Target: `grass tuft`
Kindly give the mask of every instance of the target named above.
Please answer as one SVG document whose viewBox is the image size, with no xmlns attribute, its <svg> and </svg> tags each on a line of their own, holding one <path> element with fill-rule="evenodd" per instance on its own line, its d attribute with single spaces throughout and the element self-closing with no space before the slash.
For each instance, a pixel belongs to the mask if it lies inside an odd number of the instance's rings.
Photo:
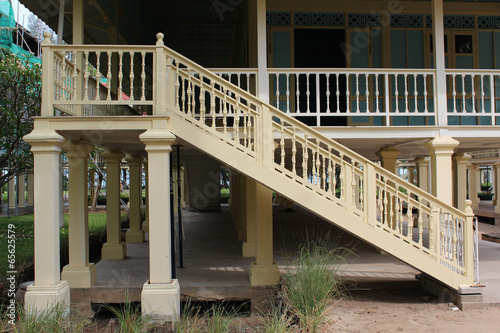
<svg viewBox="0 0 500 333">
<path fill-rule="evenodd" d="M 219 333 L 230 332 L 231 322 L 236 317 L 237 313 L 237 309 L 228 309 L 223 303 L 219 303 L 214 305 L 208 310 L 204 314 L 205 319 L 205 323 L 200 332 L 207 333 Z"/>
<path fill-rule="evenodd" d="M 270 308 L 268 312 L 259 314 L 262 318 L 263 333 L 291 333 L 294 331 L 291 327 L 293 323 L 293 319 L 289 316 L 290 310 L 288 306 L 284 304 L 282 299 L 276 298 L 278 299 L 272 299 Z"/>
<path fill-rule="evenodd" d="M 350 251 L 341 247 L 329 247 L 317 242 L 309 242 L 299 249 L 298 256 L 290 263 L 291 271 L 283 276 L 282 295 L 284 302 L 299 319 L 300 326 L 310 332 L 317 332 L 324 321 L 324 316 L 331 298 L 342 296 L 345 289 L 337 273 L 340 264 L 344 263 L 346 258 Z"/>
<path fill-rule="evenodd" d="M 92 325 L 89 319 L 78 314 L 74 314 L 69 315 L 65 306 L 61 304 L 58 304 L 44 311 L 36 316 L 25 310 L 23 306 L 18 306 L 18 320 L 14 328 L 16 333 L 50 332 L 53 333 L 65 333 L 82 332 L 86 329 L 90 328 Z"/>
</svg>

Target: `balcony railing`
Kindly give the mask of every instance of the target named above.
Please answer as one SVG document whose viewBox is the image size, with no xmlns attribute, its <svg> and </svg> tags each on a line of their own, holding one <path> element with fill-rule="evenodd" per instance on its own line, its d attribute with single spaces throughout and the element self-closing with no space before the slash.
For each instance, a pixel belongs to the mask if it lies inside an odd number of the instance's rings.
<svg viewBox="0 0 500 333">
<path fill-rule="evenodd" d="M 269 102 L 278 109 L 310 126 L 432 126 L 438 124 L 439 113 L 446 112 L 445 122 L 438 125 L 497 125 L 500 121 L 500 70 L 468 70 L 446 69 L 447 110 L 436 110 L 436 71 L 431 69 L 315 69 L 276 68 L 267 70 L 269 78 Z M 156 106 L 164 107 L 161 95 L 154 93 L 170 73 L 162 73 L 158 65 L 157 46 L 93 46 L 91 51 L 85 46 L 72 46 L 44 44 L 44 82 L 52 82 L 51 86 L 43 90 L 45 105 L 51 105 L 52 109 L 44 109 L 47 115 L 52 115 L 55 110 L 65 114 L 78 115 L 123 115 L 154 114 Z M 259 93 L 257 69 L 215 69 L 211 70 L 224 79 L 255 95 Z"/>
<path fill-rule="evenodd" d="M 343 125 L 360 126 L 364 125 L 379 126 L 423 126 L 436 124 L 435 87 L 436 70 L 406 69 L 313 69 L 281 68 L 268 70 L 270 104 L 311 126 L 336 126 Z M 497 125 L 500 120 L 500 70 L 465 70 L 447 69 L 446 73 L 447 77 L 447 115 L 448 125 Z M 257 91 L 258 73 L 256 69 L 216 69 L 215 73 L 246 90 L 252 92 Z"/>
</svg>

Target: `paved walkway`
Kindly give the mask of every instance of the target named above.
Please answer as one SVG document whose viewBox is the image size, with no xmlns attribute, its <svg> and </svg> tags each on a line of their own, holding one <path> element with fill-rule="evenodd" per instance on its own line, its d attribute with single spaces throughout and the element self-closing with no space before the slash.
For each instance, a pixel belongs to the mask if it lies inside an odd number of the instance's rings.
<svg viewBox="0 0 500 333">
<path fill-rule="evenodd" d="M 251 298 L 256 289 L 249 285 L 249 267 L 252 259 L 241 257 L 241 243 L 237 239 L 236 233 L 227 205 L 221 212 L 201 213 L 184 211 L 184 269 L 177 268 L 176 272 L 183 294 L 207 298 Z M 377 253 L 372 246 L 358 240 L 301 208 L 296 208 L 294 212 L 284 212 L 280 207 L 274 206 L 274 251 L 275 259 L 281 270 L 285 270 L 290 256 L 305 239 L 318 238 L 353 249 L 346 262 L 340 268 L 342 278 L 356 282 L 353 287 L 364 288 L 417 288 L 419 284 L 415 277 L 419 272 L 390 255 Z M 148 280 L 148 242 L 137 244 L 127 244 L 129 257 L 124 260 L 103 260 L 97 264 L 98 280 L 91 293 L 94 302 L 120 301 L 124 291 L 111 292 L 109 287 L 121 287 L 129 291 L 129 298 L 139 300 L 143 283 Z M 500 244 L 492 243 L 480 240 L 480 281 L 487 286 L 484 290 L 484 306 L 500 306 Z M 497 227 L 480 223 L 480 229 L 488 232 Z"/>
</svg>

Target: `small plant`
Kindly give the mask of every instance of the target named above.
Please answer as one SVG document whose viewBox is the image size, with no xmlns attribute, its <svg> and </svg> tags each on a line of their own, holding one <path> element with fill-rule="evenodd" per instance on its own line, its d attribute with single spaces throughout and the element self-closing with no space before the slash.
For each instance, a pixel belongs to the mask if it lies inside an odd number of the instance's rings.
<svg viewBox="0 0 500 333">
<path fill-rule="evenodd" d="M 59 333 L 65 333 L 82 332 L 86 329 L 91 327 L 91 324 L 88 318 L 82 316 L 74 313 L 70 315 L 67 311 L 67 307 L 62 304 L 58 304 L 48 309 L 37 315 L 35 315 L 26 310 L 20 305 L 18 308 L 18 320 L 15 326 L 15 332 L 22 333 L 44 332 Z"/>
<path fill-rule="evenodd" d="M 283 276 L 282 295 L 284 302 L 298 318 L 300 322 L 300 326 L 304 328 L 309 332 L 317 332 L 324 320 L 324 316 L 330 299 L 342 295 L 344 289 L 341 281 L 337 273 L 340 264 L 345 262 L 345 258 L 349 252 L 347 249 L 339 247 L 332 248 L 324 246 L 316 242 L 310 242 L 300 248 L 298 257 L 291 262 L 292 271 Z"/>
<path fill-rule="evenodd" d="M 190 302 L 187 302 L 183 308 L 179 317 L 175 320 L 174 325 L 174 333 L 193 333 L 200 332 L 202 323 L 202 320 L 200 316 L 199 310 L 192 307 Z"/>
<path fill-rule="evenodd" d="M 231 321 L 236 317 L 237 309 L 232 309 L 228 310 L 222 302 L 218 304 L 213 306 L 203 314 L 206 318 L 205 323 L 201 331 L 205 333 L 222 333 L 230 331 Z"/>
<path fill-rule="evenodd" d="M 292 318 L 288 315 L 290 311 L 289 307 L 286 305 L 284 305 L 282 300 L 279 300 L 277 305 L 276 300 L 272 300 L 270 310 L 266 313 L 261 313 L 263 328 L 263 333 L 292 333 L 293 331 L 291 328 L 292 322 L 293 324 Z"/>
<path fill-rule="evenodd" d="M 153 323 L 153 317 L 148 315 L 141 314 L 141 309 L 139 305 L 130 301 L 127 294 L 125 297 L 125 302 L 119 306 L 112 306 L 108 304 L 102 306 L 112 313 L 115 317 L 120 326 L 119 332 L 128 333 L 136 333 L 145 332 Z"/>
</svg>

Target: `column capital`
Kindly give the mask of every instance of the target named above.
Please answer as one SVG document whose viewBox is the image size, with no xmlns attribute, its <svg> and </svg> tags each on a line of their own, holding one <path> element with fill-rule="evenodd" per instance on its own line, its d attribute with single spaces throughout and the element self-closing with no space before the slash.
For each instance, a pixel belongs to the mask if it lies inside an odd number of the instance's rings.
<svg viewBox="0 0 500 333">
<path fill-rule="evenodd" d="M 500 160 L 497 160 L 493 165 L 494 167 L 498 169 L 499 167 L 500 169 Z"/>
<path fill-rule="evenodd" d="M 146 145 L 145 150 L 149 152 L 150 151 L 162 151 L 171 152 L 172 148 L 171 146 L 175 143 L 176 139 L 175 135 L 168 131 L 155 129 L 151 129 L 139 135 L 139 139 Z"/>
<path fill-rule="evenodd" d="M 451 137 L 437 137 L 433 139 L 424 144 L 424 147 L 428 149 L 429 151 L 430 152 L 438 155 L 443 154 L 453 154 L 454 148 L 456 148 L 460 143 L 456 140 Z"/>
<path fill-rule="evenodd" d="M 391 172 L 396 173 L 397 165 L 397 158 L 400 154 L 400 151 L 394 148 L 384 148 L 375 153 L 380 158 L 382 167 Z"/>
<path fill-rule="evenodd" d="M 87 158 L 90 153 L 94 148 L 94 146 L 86 142 L 77 142 L 67 141 L 62 147 L 66 153 L 66 154 L 69 158 L 74 157 L 76 157 Z"/>
<path fill-rule="evenodd" d="M 383 148 L 376 152 L 376 155 L 383 160 L 384 159 L 395 159 L 400 155 L 400 151 L 394 148 Z"/>
<path fill-rule="evenodd" d="M 102 153 L 99 155 L 104 158 L 106 161 L 106 163 L 108 163 L 116 161 L 121 161 L 125 156 L 125 154 L 118 150 L 111 149 L 107 149 Z"/>
<path fill-rule="evenodd" d="M 472 162 L 472 160 L 469 160 L 468 163 L 467 168 L 470 169 L 478 169 L 479 167 L 480 166 Z"/>
<path fill-rule="evenodd" d="M 418 165 L 419 166 L 428 166 L 430 162 L 430 157 L 428 156 L 421 156 L 417 158 L 416 157 L 416 162 Z"/>
<path fill-rule="evenodd" d="M 61 146 L 68 140 L 53 130 L 35 130 L 30 133 L 24 136 L 23 139 L 26 142 L 31 145 L 31 152 L 46 152 L 48 153 L 53 152 L 58 152 L 62 151 Z"/>
<path fill-rule="evenodd" d="M 470 159 L 473 157 L 470 154 L 466 153 L 459 153 L 453 155 L 453 159 L 455 160 L 457 164 L 468 164 Z"/>
<path fill-rule="evenodd" d="M 126 161 L 129 166 L 133 166 L 133 165 L 137 166 L 138 165 L 142 165 L 144 162 L 144 158 L 138 155 L 127 154 L 125 158 Z"/>
</svg>

